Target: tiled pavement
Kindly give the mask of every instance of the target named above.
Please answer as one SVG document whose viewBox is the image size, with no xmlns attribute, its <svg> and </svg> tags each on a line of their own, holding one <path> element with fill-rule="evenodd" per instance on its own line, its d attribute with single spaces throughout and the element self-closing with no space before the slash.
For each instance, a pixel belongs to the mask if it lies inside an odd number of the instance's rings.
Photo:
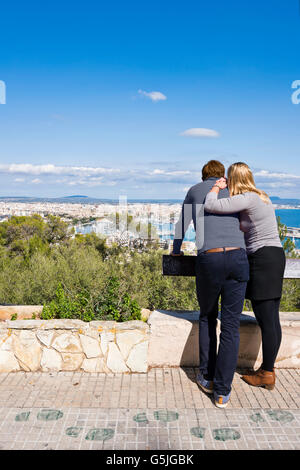
<svg viewBox="0 0 300 470">
<path fill-rule="evenodd" d="M 39 373 L 18 372 L 0 375 L 0 449 L 79 449 L 148 450 L 244 449 L 300 449 L 300 407 L 299 402 L 300 370 L 277 370 L 276 388 L 272 391 L 249 386 L 240 379 L 241 371 L 235 374 L 230 402 L 226 410 L 216 408 L 209 396 L 200 391 L 195 381 L 197 369 L 187 368 L 151 369 L 148 374 L 117 375 L 93 374 L 73 372 Z"/>
</svg>

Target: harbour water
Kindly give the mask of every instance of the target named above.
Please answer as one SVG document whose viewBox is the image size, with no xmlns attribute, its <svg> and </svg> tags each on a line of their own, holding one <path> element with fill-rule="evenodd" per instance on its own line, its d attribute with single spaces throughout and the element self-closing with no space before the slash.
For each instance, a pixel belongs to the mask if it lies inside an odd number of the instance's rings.
<svg viewBox="0 0 300 470">
<path fill-rule="evenodd" d="M 289 227 L 300 227 L 300 209 L 275 209 L 276 216 L 279 216 L 282 223 Z M 154 225 L 161 240 L 169 240 L 174 238 L 174 223 L 162 223 L 153 221 L 153 225 Z M 78 231 L 82 233 L 89 233 L 94 230 L 96 225 L 98 230 L 95 231 L 99 232 L 103 232 L 104 235 L 109 233 L 109 227 L 102 227 L 100 222 L 95 222 L 97 223 L 88 224 L 84 226 Z M 195 241 L 195 233 L 194 229 L 192 225 L 190 225 L 186 233 L 185 237 L 185 241 Z M 300 239 L 295 239 L 296 248 L 300 250 Z"/>
<path fill-rule="evenodd" d="M 275 209 L 276 216 L 279 216 L 282 223 L 288 227 L 300 227 L 300 209 L 277 209 L 276 211 Z M 294 241 L 297 249 L 300 249 L 300 239 L 295 239 Z"/>
<path fill-rule="evenodd" d="M 300 227 L 300 209 L 277 209 L 276 211 L 275 209 L 276 216 L 279 216 L 282 223 L 289 227 Z"/>
</svg>

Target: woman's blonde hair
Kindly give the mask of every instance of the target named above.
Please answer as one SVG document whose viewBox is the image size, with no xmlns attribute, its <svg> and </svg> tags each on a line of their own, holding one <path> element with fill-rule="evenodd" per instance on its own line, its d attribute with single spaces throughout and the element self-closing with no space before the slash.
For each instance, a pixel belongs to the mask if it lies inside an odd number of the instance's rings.
<svg viewBox="0 0 300 470">
<path fill-rule="evenodd" d="M 238 162 L 231 165 L 228 169 L 227 176 L 228 182 L 228 186 L 231 196 L 245 193 L 246 192 L 254 192 L 259 195 L 263 202 L 267 203 L 271 203 L 271 202 L 267 194 L 263 191 L 257 188 L 255 184 L 253 175 L 248 165 L 242 162 Z"/>
</svg>

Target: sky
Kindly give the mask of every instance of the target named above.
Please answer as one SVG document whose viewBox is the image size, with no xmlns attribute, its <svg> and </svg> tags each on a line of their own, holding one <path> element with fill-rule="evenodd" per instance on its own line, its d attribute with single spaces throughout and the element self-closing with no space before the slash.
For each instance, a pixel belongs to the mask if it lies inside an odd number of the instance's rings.
<svg viewBox="0 0 300 470">
<path fill-rule="evenodd" d="M 253 171 L 257 186 L 272 196 L 300 198 L 300 13 L 298 0 L 204 1 L 200 0 L 128 1 L 41 1 L 9 1 L 0 8 L 0 196 L 26 196 L 59 197 L 79 194 L 99 198 L 118 198 L 122 196 L 139 199 L 183 199 L 188 188 L 200 181 L 202 167 L 209 159 L 219 159 L 226 167 L 237 161 L 245 161 Z"/>
</svg>

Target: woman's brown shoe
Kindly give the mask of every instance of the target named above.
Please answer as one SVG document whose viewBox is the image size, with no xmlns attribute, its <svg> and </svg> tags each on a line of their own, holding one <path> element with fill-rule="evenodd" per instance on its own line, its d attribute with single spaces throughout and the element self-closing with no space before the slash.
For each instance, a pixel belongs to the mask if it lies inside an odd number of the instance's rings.
<svg viewBox="0 0 300 470">
<path fill-rule="evenodd" d="M 244 373 L 243 376 L 249 376 L 247 375 L 251 376 L 256 375 L 259 373 L 262 368 L 260 365 L 259 369 L 255 370 L 251 369 L 245 371 L 245 375 Z"/>
<path fill-rule="evenodd" d="M 253 386 L 264 387 L 269 390 L 273 390 L 275 386 L 275 378 L 276 380 L 274 369 L 273 372 L 262 370 L 264 369 L 259 369 L 256 374 L 250 375 L 243 375 L 242 378 L 248 384 Z"/>
<path fill-rule="evenodd" d="M 260 366 L 259 368 L 255 370 L 251 369 L 250 369 L 244 372 L 246 373 L 242 375 L 246 376 L 250 375 L 251 376 L 256 375 L 261 371 L 263 366 Z M 273 371 L 274 373 L 274 369 L 273 367 Z"/>
</svg>

